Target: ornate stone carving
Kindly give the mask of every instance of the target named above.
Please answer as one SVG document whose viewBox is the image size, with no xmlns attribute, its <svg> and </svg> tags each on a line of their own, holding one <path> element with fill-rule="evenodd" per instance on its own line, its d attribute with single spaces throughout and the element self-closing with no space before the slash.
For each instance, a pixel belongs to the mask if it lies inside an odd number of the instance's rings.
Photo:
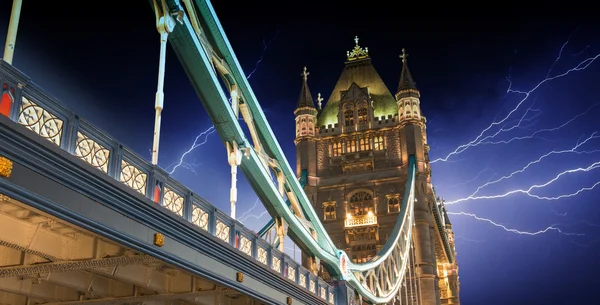
<svg viewBox="0 0 600 305">
<path fill-rule="evenodd" d="M 164 187 L 165 191 L 163 199 L 163 203 L 164 207 L 165 207 L 174 213 L 180 216 L 183 216 L 183 210 L 184 200 L 183 196 L 182 196 L 178 194 L 168 187 Z"/>
<path fill-rule="evenodd" d="M 0 177 L 5 177 L 7 178 L 11 176 L 13 166 L 12 161 L 11 161 L 8 159 L 1 156 L 0 157 Z"/>
<path fill-rule="evenodd" d="M 80 132 L 77 132 L 77 139 L 75 147 L 75 155 L 96 168 L 104 172 L 104 173 L 108 173 L 108 166 L 110 158 L 110 150 L 105 147 L 92 139 L 88 136 Z"/>
<path fill-rule="evenodd" d="M 368 52 L 368 48 L 364 48 L 364 49 L 358 45 L 359 38 L 356 36 L 354 40 L 355 42 L 355 47 L 351 50 L 353 51 L 347 51 L 347 60 L 350 61 L 367 58 L 369 57 Z"/>
<path fill-rule="evenodd" d="M 197 226 L 206 231 L 208 231 L 208 226 L 209 214 L 201 208 L 196 205 L 192 205 L 192 223 Z"/>
<path fill-rule="evenodd" d="M 130 163 L 122 159 L 121 166 L 120 181 L 127 185 L 136 191 L 142 194 L 146 194 L 147 178 L 147 174 L 143 172 L 139 169 Z"/>
<path fill-rule="evenodd" d="M 272 256 L 272 264 L 271 268 L 279 273 L 281 272 L 281 261 L 278 257 L 274 256 Z"/>
<path fill-rule="evenodd" d="M 244 236 L 245 235 L 241 235 L 240 239 L 239 250 L 246 254 L 250 256 L 252 255 L 252 241 Z"/>
<path fill-rule="evenodd" d="M 23 125 L 37 134 L 59 146 L 61 145 L 63 127 L 64 121 L 27 98 L 22 96 L 22 103 L 19 110 L 18 121 L 19 124 Z"/>
<path fill-rule="evenodd" d="M 216 224 L 215 236 L 222 240 L 226 242 L 229 242 L 230 236 L 230 227 L 226 225 L 226 224 L 219 220 L 218 221 L 217 219 Z"/>
<path fill-rule="evenodd" d="M 262 263 L 262 264 L 267 265 L 267 252 L 264 248 L 260 247 L 258 247 L 257 252 L 257 260 Z"/>
<path fill-rule="evenodd" d="M 306 275 L 302 273 L 300 273 L 299 276 L 299 283 L 301 287 L 306 288 Z"/>
<path fill-rule="evenodd" d="M 165 246 L 164 245 L 164 235 L 160 233 L 155 233 L 154 236 L 154 244 L 159 247 Z"/>
</svg>

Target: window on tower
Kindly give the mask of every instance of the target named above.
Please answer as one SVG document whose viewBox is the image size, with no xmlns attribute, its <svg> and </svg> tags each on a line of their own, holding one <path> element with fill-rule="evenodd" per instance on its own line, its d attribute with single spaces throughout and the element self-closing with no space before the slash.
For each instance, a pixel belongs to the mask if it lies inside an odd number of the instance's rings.
<svg viewBox="0 0 600 305">
<path fill-rule="evenodd" d="M 353 194 L 350 198 L 349 207 L 348 205 L 349 212 L 352 216 L 361 216 L 366 215 L 370 212 L 373 212 L 373 197 L 371 193 L 364 191 L 360 191 Z"/>
<path fill-rule="evenodd" d="M 337 157 L 342 155 L 342 143 L 338 141 L 332 144 L 332 153 L 333 157 Z"/>
<path fill-rule="evenodd" d="M 350 126 L 354 125 L 354 109 L 350 108 L 344 111 L 344 116 L 345 126 Z"/>
<path fill-rule="evenodd" d="M 334 203 L 326 206 L 325 205 L 324 214 L 324 220 L 335 220 L 336 218 L 336 212 L 335 205 Z"/>
<path fill-rule="evenodd" d="M 366 107 L 361 107 L 358 111 L 358 123 L 361 124 L 366 124 L 368 121 L 368 112 Z"/>
<path fill-rule="evenodd" d="M 381 151 L 379 150 L 384 150 L 385 148 L 384 140 L 382 135 L 376 135 L 374 138 L 374 150 Z"/>
<path fill-rule="evenodd" d="M 356 152 L 357 146 L 356 140 L 355 137 L 352 137 L 346 140 L 346 152 L 348 153 L 352 153 Z"/>
<path fill-rule="evenodd" d="M 359 141 L 359 150 L 362 151 L 367 151 L 371 149 L 370 140 L 370 138 L 368 137 L 361 137 Z"/>
<path fill-rule="evenodd" d="M 399 212 L 400 210 L 400 205 L 399 196 L 397 195 L 393 196 L 388 196 L 388 212 L 391 213 Z"/>
</svg>

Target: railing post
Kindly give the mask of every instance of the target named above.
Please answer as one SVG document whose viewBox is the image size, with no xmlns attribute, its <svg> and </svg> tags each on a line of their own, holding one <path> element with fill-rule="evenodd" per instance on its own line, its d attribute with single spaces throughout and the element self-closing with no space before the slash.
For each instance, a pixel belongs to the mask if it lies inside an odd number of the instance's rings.
<svg viewBox="0 0 600 305">
<path fill-rule="evenodd" d="M 209 214 L 208 227 L 208 231 L 211 235 L 215 235 L 216 233 L 216 219 L 217 215 L 216 208 L 212 206 L 208 212 Z"/>
<path fill-rule="evenodd" d="M 115 141 L 113 145 L 112 144 L 114 150 L 113 150 L 111 159 L 109 164 L 108 171 L 108 175 L 112 177 L 116 180 L 120 182 L 121 162 L 123 158 L 123 146 L 117 142 Z"/>
<path fill-rule="evenodd" d="M 156 203 L 162 206 L 163 204 L 164 187 L 167 179 L 167 173 L 158 167 L 159 166 L 153 165 L 149 176 L 148 183 L 147 197 Z"/>
<path fill-rule="evenodd" d="M 79 128 L 79 116 L 73 113 L 68 119 L 68 125 L 64 137 L 65 140 L 63 141 L 64 145 L 63 149 L 64 149 L 68 152 L 73 155 L 75 154 L 75 147 L 77 139 L 77 132 Z"/>
<path fill-rule="evenodd" d="M 192 207 L 194 200 L 195 194 L 188 190 L 184 196 L 183 217 L 185 220 L 191 223 L 192 221 Z"/>
<path fill-rule="evenodd" d="M 258 240 L 257 242 L 258 236 L 257 238 L 256 234 L 253 234 L 251 238 L 252 245 L 251 250 L 251 255 L 254 260 L 258 261 Z"/>
<path fill-rule="evenodd" d="M 10 119 L 15 122 L 18 122 L 18 118 L 22 101 L 22 93 L 24 85 L 19 82 L 18 82 L 13 95 L 13 99 L 10 111 Z M 9 84 L 10 87 L 10 82 L 7 82 L 5 79 L 4 82 Z"/>
<path fill-rule="evenodd" d="M 229 242 L 234 248 L 238 249 L 238 247 L 236 243 L 236 239 L 238 238 L 239 234 L 237 226 L 235 220 L 233 220 L 233 221 L 230 225 L 230 238 Z"/>
</svg>

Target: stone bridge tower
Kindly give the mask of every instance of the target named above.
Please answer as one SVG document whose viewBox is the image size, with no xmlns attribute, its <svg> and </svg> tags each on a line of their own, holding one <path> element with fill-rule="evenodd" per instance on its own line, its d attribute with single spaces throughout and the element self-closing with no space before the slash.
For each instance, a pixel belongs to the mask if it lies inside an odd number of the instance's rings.
<svg viewBox="0 0 600 305">
<path fill-rule="evenodd" d="M 322 108 L 320 94 L 316 108 L 308 87 L 305 68 L 300 97 L 295 111 L 296 121 L 297 174 L 307 171 L 307 181 L 305 190 L 327 231 L 338 248 L 344 249 L 352 261 L 359 263 L 365 262 L 374 257 L 385 244 L 398 218 L 407 177 L 408 155 L 415 155 L 417 166 L 415 214 L 415 227 L 413 239 L 416 256 L 410 263 L 414 271 L 408 278 L 412 287 L 409 297 L 423 305 L 458 304 L 458 279 L 454 251 L 452 228 L 441 200 L 436 200 L 431 181 L 425 125 L 426 121 L 420 110 L 420 93 L 408 68 L 406 52 L 402 52 L 402 68 L 398 89 L 393 96 L 372 64 L 367 48 L 360 47 L 355 37 L 355 47 L 349 51 L 341 74 L 324 107 Z M 327 280 L 336 280 L 329 277 L 328 266 L 322 265 L 319 273 Z M 315 262 L 303 256 L 303 264 L 308 267 Z"/>
</svg>

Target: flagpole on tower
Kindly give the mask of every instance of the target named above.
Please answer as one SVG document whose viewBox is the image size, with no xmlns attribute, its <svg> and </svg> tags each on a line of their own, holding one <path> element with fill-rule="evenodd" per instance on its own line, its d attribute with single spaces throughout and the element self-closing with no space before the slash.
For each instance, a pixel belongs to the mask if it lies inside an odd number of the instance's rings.
<svg viewBox="0 0 600 305">
<path fill-rule="evenodd" d="M 13 58 L 18 26 L 19 22 L 21 9 L 22 5 L 22 0 L 14 0 L 11 13 L 6 41 L 3 58 L 3 60 L 12 65 Z"/>
</svg>

